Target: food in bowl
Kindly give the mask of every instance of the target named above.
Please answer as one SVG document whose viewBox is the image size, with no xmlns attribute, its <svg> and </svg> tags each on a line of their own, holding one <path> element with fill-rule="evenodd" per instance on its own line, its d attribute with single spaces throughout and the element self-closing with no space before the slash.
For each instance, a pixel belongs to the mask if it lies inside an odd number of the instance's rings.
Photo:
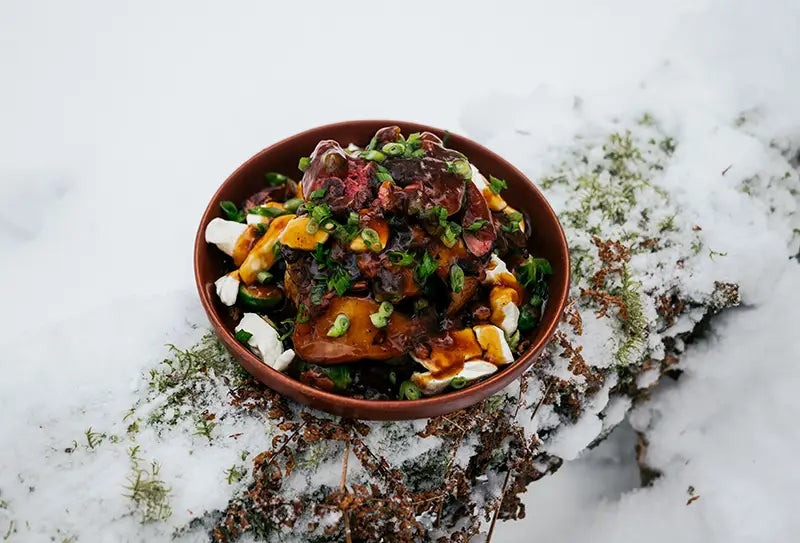
<svg viewBox="0 0 800 543">
<path fill-rule="evenodd" d="M 263 188 L 241 203 L 221 202 L 223 217 L 213 218 L 205 229 L 205 239 L 227 255 L 228 272 L 214 283 L 221 303 L 228 307 L 235 322 L 235 336 L 267 365 L 313 387 L 357 398 L 411 400 L 464 388 L 514 362 L 528 347 L 527 334 L 537 326 L 547 295 L 551 264 L 528 250 L 530 229 L 523 213 L 510 206 L 501 195 L 507 183 L 491 175 L 485 177 L 465 156 L 428 131 L 404 136 L 397 126 L 380 128 L 368 144 L 362 147 L 352 143 L 345 148 L 334 140 L 320 140 L 311 156 L 298 159 L 303 179 L 297 183 L 287 175 L 266 171 Z"/>
</svg>

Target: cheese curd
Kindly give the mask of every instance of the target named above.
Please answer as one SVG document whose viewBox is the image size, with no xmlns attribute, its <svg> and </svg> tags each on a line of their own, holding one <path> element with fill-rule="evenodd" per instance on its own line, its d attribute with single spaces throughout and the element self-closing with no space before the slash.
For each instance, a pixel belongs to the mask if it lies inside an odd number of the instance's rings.
<svg viewBox="0 0 800 543">
<path fill-rule="evenodd" d="M 520 312 L 517 305 L 520 301 L 519 296 L 516 290 L 512 288 L 503 286 L 495 286 L 490 293 L 490 307 L 491 309 L 490 322 L 499 327 L 509 336 L 516 331 Z"/>
<path fill-rule="evenodd" d="M 233 306 L 236 302 L 238 294 L 240 283 L 238 271 L 234 271 L 219 278 L 215 283 L 216 292 L 220 300 L 225 306 Z"/>
<path fill-rule="evenodd" d="M 246 344 L 269 366 L 278 371 L 285 371 L 293 359 L 296 353 L 291 349 L 284 351 L 277 331 L 265 320 L 255 313 L 245 313 L 235 329 L 236 332 L 243 330 L 251 334 Z"/>
<path fill-rule="evenodd" d="M 215 245 L 227 255 L 232 256 L 238 239 L 243 234 L 248 225 L 219 218 L 214 218 L 207 226 L 205 233 L 205 239 L 207 243 L 211 243 Z"/>
<path fill-rule="evenodd" d="M 501 279 L 504 275 L 509 273 L 506 263 L 495 254 L 492 253 L 489 264 L 489 266 L 486 270 L 485 277 L 481 284 L 488 285 L 494 285 L 501 281 Z"/>
<path fill-rule="evenodd" d="M 471 179 L 474 185 L 479 189 L 491 211 L 503 211 L 507 206 L 507 204 L 503 198 L 498 194 L 494 193 L 490 187 L 488 182 L 485 178 L 474 165 L 470 164 L 472 171 L 472 177 Z"/>
<path fill-rule="evenodd" d="M 510 347 L 507 341 L 503 330 L 496 326 L 489 324 L 473 326 L 477 340 L 483 351 L 483 357 L 488 361 L 497 365 L 504 365 L 513 362 L 514 358 Z"/>
<path fill-rule="evenodd" d="M 459 377 L 464 379 L 468 382 L 473 381 L 492 374 L 497 371 L 497 366 L 489 362 L 481 360 L 472 360 L 464 363 L 463 367 L 457 374 L 441 379 L 435 378 L 431 372 L 416 372 L 412 374 L 411 380 L 421 391 L 424 395 L 434 395 L 443 392 L 454 378 Z"/>
</svg>

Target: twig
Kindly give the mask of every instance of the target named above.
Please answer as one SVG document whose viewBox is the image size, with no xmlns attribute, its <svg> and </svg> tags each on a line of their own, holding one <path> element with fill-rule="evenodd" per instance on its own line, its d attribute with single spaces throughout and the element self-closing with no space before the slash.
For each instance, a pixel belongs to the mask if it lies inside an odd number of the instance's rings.
<svg viewBox="0 0 800 543">
<path fill-rule="evenodd" d="M 538 410 L 541 406 L 549 393 L 556 379 L 550 381 L 544 393 L 537 404 L 531 415 L 531 419 L 532 421 Z"/>
<path fill-rule="evenodd" d="M 346 447 L 344 455 L 340 490 L 344 493 L 346 493 L 346 479 L 348 467 L 350 444 L 349 438 L 346 442 Z M 349 514 L 347 510 L 343 509 L 343 513 L 345 528 L 346 543 L 352 543 L 349 518 Z"/>
</svg>

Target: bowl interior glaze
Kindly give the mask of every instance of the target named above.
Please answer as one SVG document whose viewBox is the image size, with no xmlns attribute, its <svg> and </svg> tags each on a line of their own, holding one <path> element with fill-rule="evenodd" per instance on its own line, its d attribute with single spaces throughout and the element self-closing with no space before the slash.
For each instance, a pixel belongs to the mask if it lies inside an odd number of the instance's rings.
<svg viewBox="0 0 800 543">
<path fill-rule="evenodd" d="M 549 285 L 549 296 L 540 324 L 529 337 L 532 346 L 522 357 L 484 381 L 457 391 L 414 401 L 388 401 L 355 399 L 315 389 L 270 368 L 237 341 L 232 332 L 235 324 L 215 294 L 214 281 L 226 272 L 222 253 L 215 247 L 206 243 L 204 237 L 206 226 L 212 219 L 221 215 L 219 202 L 227 200 L 239 203 L 263 187 L 263 172 L 276 171 L 297 179 L 299 175 L 297 164 L 300 157 L 310 155 L 318 142 L 324 139 L 334 139 L 345 145 L 351 142 L 366 144 L 380 127 L 398 125 L 406 135 L 413 132 L 430 131 L 444 139 L 445 130 L 414 123 L 390 120 L 362 120 L 337 123 L 314 128 L 285 139 L 261 151 L 247 161 L 224 181 L 209 203 L 202 217 L 195 240 L 194 257 L 195 278 L 201 302 L 219 339 L 249 373 L 274 390 L 302 404 L 344 417 L 377 420 L 400 420 L 433 417 L 467 407 L 497 392 L 515 379 L 534 362 L 553 334 L 567 299 L 569 282 L 569 259 L 568 248 L 562 228 L 554 212 L 539 190 L 517 169 L 492 151 L 462 136 L 450 133 L 447 146 L 463 152 L 480 171 L 506 180 L 509 188 L 502 194 L 512 207 L 524 211 L 530 223 L 532 233 L 529 244 L 533 254 L 549 259 L 553 269 Z"/>
</svg>

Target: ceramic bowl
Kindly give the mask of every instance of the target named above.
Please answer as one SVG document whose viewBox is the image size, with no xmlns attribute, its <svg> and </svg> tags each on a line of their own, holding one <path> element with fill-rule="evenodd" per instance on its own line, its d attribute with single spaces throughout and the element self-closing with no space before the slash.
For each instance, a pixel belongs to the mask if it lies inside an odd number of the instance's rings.
<svg viewBox="0 0 800 543">
<path fill-rule="evenodd" d="M 467 407 L 501 390 L 535 362 L 555 331 L 567 298 L 569 282 L 569 255 L 565 236 L 556 215 L 540 191 L 523 173 L 492 151 L 462 136 L 450 133 L 446 146 L 463 152 L 480 171 L 507 180 L 508 188 L 502 195 L 513 207 L 524 212 L 529 220 L 532 233 L 529 243 L 533 254 L 549 259 L 553 269 L 549 285 L 549 296 L 539 326 L 527 336 L 532 343 L 525 354 L 487 379 L 459 390 L 413 401 L 356 399 L 315 389 L 269 367 L 234 338 L 233 331 L 235 324 L 215 294 L 214 281 L 229 270 L 223 268 L 223 254 L 215 247 L 205 242 L 204 233 L 207 225 L 212 219 L 221 215 L 219 203 L 226 200 L 240 202 L 263 187 L 263 173 L 269 171 L 281 172 L 296 179 L 300 176 L 296 166 L 300 157 L 309 156 L 320 140 L 333 139 L 346 146 L 349 142 L 367 143 L 380 127 L 398 125 L 406 135 L 414 132 L 429 131 L 443 138 L 445 130 L 414 123 L 391 120 L 362 120 L 343 122 L 313 128 L 285 139 L 261 151 L 248 160 L 226 179 L 211 199 L 201 219 L 195 240 L 194 255 L 195 278 L 201 301 L 216 334 L 224 345 L 249 373 L 275 391 L 305 405 L 348 418 L 380 420 L 398 420 L 434 417 Z"/>
</svg>

